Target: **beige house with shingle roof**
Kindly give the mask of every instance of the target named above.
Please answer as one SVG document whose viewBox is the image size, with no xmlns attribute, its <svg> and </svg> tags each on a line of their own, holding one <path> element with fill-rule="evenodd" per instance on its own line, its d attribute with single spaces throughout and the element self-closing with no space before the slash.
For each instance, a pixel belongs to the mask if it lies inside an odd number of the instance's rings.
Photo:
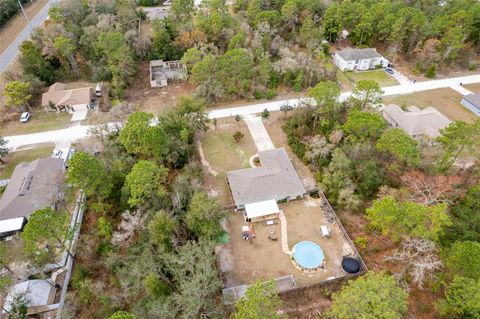
<svg viewBox="0 0 480 319">
<path fill-rule="evenodd" d="M 87 87 L 75 89 L 66 89 L 66 84 L 58 82 L 49 87 L 48 91 L 42 94 L 42 107 L 46 108 L 50 108 L 52 106 L 58 111 L 74 109 L 90 108 L 91 102 L 95 101 L 95 95 L 94 91 L 91 87 Z"/>
<path fill-rule="evenodd" d="M 271 200 L 281 201 L 284 200 L 292 200 L 305 195 L 306 191 L 284 148 L 277 148 L 277 149 L 262 151 L 258 153 L 261 166 L 259 167 L 236 170 L 227 173 L 227 178 L 233 200 L 236 208 L 243 209 L 246 204 L 256 203 Z"/>
<path fill-rule="evenodd" d="M 410 106 L 406 112 L 399 106 L 395 104 L 391 104 L 384 107 L 383 112 L 383 116 L 391 126 L 403 129 L 407 134 L 413 138 L 417 138 L 424 135 L 427 135 L 433 138 L 440 136 L 440 130 L 446 128 L 452 121 L 450 120 L 433 107 L 428 107 L 422 110 L 421 110 L 415 106 Z"/>
</svg>

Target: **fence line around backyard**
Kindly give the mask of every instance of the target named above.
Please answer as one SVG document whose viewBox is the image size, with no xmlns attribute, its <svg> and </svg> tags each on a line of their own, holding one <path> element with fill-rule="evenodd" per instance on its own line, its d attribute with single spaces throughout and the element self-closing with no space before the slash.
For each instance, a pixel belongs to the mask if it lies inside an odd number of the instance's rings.
<svg viewBox="0 0 480 319">
<path fill-rule="evenodd" d="M 82 190 L 77 198 L 74 214 L 72 218 L 71 229 L 73 229 L 74 233 L 73 237 L 69 244 L 68 251 L 71 253 L 67 255 L 66 270 L 67 271 L 65 276 L 61 294 L 56 314 L 56 319 L 62 319 L 62 311 L 65 303 L 65 299 L 68 288 L 69 282 L 71 277 L 73 266 L 73 258 L 71 257 L 75 255 L 75 246 L 80 234 L 80 230 L 83 219 L 83 216 L 85 208 L 85 195 Z"/>
</svg>

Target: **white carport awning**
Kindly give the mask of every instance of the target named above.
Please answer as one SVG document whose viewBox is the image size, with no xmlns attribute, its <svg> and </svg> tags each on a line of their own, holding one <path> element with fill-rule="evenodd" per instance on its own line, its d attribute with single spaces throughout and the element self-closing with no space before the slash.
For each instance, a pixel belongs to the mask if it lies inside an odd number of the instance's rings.
<svg viewBox="0 0 480 319">
<path fill-rule="evenodd" d="M 3 220 L 0 221 L 0 234 L 21 230 L 23 227 L 25 218 L 23 217 L 17 217 L 19 218 L 15 218 Z"/>
<path fill-rule="evenodd" d="M 276 200 L 271 199 L 273 200 L 270 200 L 258 202 L 247 204 L 245 204 L 246 217 L 251 219 L 279 213 L 279 209 Z"/>
</svg>

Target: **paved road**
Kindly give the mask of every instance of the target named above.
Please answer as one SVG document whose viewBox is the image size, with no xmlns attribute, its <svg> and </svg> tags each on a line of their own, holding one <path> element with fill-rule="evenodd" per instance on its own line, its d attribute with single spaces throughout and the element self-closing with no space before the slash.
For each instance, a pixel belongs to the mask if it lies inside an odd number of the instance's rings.
<svg viewBox="0 0 480 319">
<path fill-rule="evenodd" d="M 385 96 L 405 94 L 413 93 L 418 91 L 422 91 L 448 87 L 460 84 L 480 83 L 480 74 L 468 76 L 444 79 L 413 83 L 407 83 L 399 85 L 382 88 Z M 265 109 L 272 111 L 278 111 L 282 105 L 288 104 L 295 107 L 299 106 L 306 99 L 292 99 L 290 100 L 286 100 L 263 103 L 224 109 L 216 109 L 209 112 L 209 118 L 219 118 L 228 117 L 236 115 L 243 115 L 260 113 Z M 343 101 L 351 95 L 351 92 L 343 92 L 340 97 Z"/>
<path fill-rule="evenodd" d="M 49 0 L 33 19 L 31 19 L 30 24 L 25 27 L 23 31 L 19 34 L 6 50 L 0 55 L 0 73 L 2 73 L 15 58 L 19 51 L 19 47 L 21 43 L 29 38 L 31 33 L 33 29 L 41 25 L 44 20 L 48 17 L 48 12 L 51 6 L 55 5 L 60 0 Z"/>
<path fill-rule="evenodd" d="M 54 143 L 57 145 L 67 144 L 83 138 L 87 136 L 90 126 L 77 125 L 68 128 L 52 131 L 5 137 L 8 142 L 8 147 L 14 150 L 19 147 L 42 143 Z M 467 76 L 421 82 L 419 82 L 381 88 L 384 90 L 384 95 L 392 95 L 407 94 L 415 92 L 455 86 L 461 83 L 465 84 L 480 83 L 480 74 Z M 242 116 L 259 113 L 266 109 L 270 111 L 279 111 L 282 105 L 288 104 L 296 107 L 300 105 L 304 99 L 286 100 L 235 107 L 231 108 L 211 110 L 208 114 L 210 118 L 221 118 L 233 116 L 238 114 Z M 343 92 L 340 99 L 345 99 L 352 94 L 350 92 Z"/>
</svg>

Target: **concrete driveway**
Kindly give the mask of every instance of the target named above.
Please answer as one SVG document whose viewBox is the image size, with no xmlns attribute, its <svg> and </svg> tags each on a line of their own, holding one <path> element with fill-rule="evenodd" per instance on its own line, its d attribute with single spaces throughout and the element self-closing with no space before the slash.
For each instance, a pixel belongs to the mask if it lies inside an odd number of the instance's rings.
<svg viewBox="0 0 480 319">
<path fill-rule="evenodd" d="M 274 149 L 275 147 L 264 125 L 261 117 L 248 115 L 243 117 L 243 119 L 247 125 L 249 130 L 256 145 L 257 151 L 261 151 Z"/>
<path fill-rule="evenodd" d="M 395 69 L 391 69 L 393 70 L 393 74 L 391 74 L 385 71 L 388 75 L 396 79 L 400 84 L 400 85 L 409 84 L 413 81 L 410 80 L 405 76 L 396 70 Z"/>
</svg>

